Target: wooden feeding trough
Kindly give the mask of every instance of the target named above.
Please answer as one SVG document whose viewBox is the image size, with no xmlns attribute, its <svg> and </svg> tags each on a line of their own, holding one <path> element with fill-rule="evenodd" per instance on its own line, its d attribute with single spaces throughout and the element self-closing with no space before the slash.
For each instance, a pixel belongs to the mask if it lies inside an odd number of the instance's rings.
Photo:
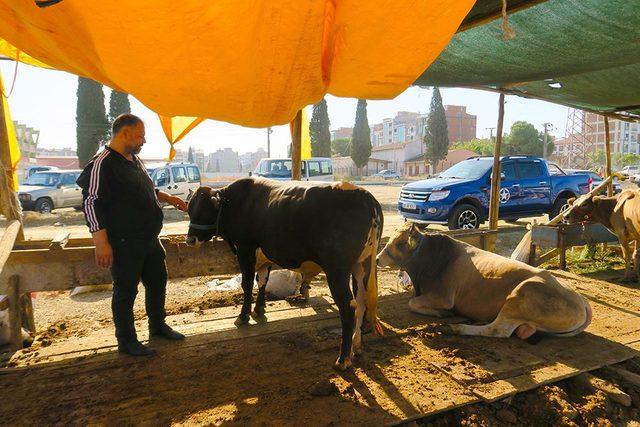
<svg viewBox="0 0 640 427">
<path fill-rule="evenodd" d="M 617 237 L 601 224 L 588 223 L 584 224 L 567 224 L 561 223 L 557 225 L 533 225 L 531 230 L 532 234 L 530 257 L 529 258 L 529 264 L 535 266 L 539 265 L 557 256 L 560 258 L 560 268 L 566 271 L 566 249 L 571 247 L 589 245 L 600 243 L 618 243 Z M 554 248 L 536 259 L 536 250 L 541 247 Z"/>
</svg>

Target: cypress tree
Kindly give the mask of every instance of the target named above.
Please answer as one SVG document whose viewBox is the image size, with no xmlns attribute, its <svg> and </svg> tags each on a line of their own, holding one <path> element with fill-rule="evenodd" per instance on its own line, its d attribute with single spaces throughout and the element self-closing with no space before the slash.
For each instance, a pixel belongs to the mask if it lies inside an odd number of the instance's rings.
<svg viewBox="0 0 640 427">
<path fill-rule="evenodd" d="M 100 146 L 108 141 L 109 135 L 109 124 L 106 117 L 104 99 L 104 95 L 101 84 L 89 79 L 79 77 L 78 84 L 76 117 L 77 153 L 80 167 L 83 168 L 93 157 Z"/>
<path fill-rule="evenodd" d="M 365 100 L 359 99 L 357 104 L 355 124 L 351 140 L 351 158 L 362 174 L 361 169 L 366 166 L 370 157 L 372 148 L 370 130 L 367 115 L 367 101 Z"/>
<path fill-rule="evenodd" d="M 325 99 L 322 99 L 322 101 L 314 105 L 313 110 L 312 117 L 309 125 L 310 129 L 311 147 L 312 156 L 317 157 L 331 157 L 331 145 L 330 122 L 328 114 L 327 103 Z"/>
<path fill-rule="evenodd" d="M 123 92 L 112 90 L 110 97 L 109 112 L 109 120 L 112 122 L 121 114 L 131 113 L 131 109 L 128 94 Z"/>
<path fill-rule="evenodd" d="M 449 144 L 447 124 L 445 112 L 442 102 L 442 98 L 438 88 L 434 86 L 427 123 L 427 127 L 423 141 L 425 145 L 425 163 L 431 164 L 434 172 L 439 161 L 443 160 L 448 155 Z"/>
</svg>

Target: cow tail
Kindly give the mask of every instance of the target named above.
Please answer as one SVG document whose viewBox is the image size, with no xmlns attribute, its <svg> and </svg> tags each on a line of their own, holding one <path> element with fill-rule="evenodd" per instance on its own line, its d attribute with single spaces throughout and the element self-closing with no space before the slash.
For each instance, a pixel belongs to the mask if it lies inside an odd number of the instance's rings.
<svg viewBox="0 0 640 427">
<path fill-rule="evenodd" d="M 374 216 L 368 238 L 370 245 L 368 277 L 366 279 L 366 303 L 369 320 L 375 331 L 379 335 L 385 335 L 377 316 L 378 292 L 377 275 L 376 258 L 382 231 L 382 215 L 381 211 Z"/>
</svg>

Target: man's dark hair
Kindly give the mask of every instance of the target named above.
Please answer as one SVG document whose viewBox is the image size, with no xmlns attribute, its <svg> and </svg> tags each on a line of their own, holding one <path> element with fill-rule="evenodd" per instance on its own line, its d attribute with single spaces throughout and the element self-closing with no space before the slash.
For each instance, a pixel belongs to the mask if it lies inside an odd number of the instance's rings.
<svg viewBox="0 0 640 427">
<path fill-rule="evenodd" d="M 124 127 L 128 127 L 135 126 L 144 122 L 138 117 L 132 114 L 126 113 L 128 114 L 121 114 L 113 121 L 112 126 L 112 135 L 117 135 Z"/>
</svg>

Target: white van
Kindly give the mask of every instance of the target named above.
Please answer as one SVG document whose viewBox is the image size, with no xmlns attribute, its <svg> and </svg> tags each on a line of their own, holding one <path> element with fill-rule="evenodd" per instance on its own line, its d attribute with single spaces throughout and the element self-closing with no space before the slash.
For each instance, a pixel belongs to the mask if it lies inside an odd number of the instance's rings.
<svg viewBox="0 0 640 427">
<path fill-rule="evenodd" d="M 172 195 L 180 197 L 184 200 L 188 200 L 193 192 L 195 192 L 201 185 L 201 174 L 198 166 L 191 163 L 170 163 L 152 166 L 152 165 L 147 166 L 147 170 L 153 182 L 155 188 Z"/>
<path fill-rule="evenodd" d="M 331 158 L 321 157 L 312 157 L 312 158 L 301 161 L 301 179 L 305 181 L 334 181 L 333 170 Z M 254 172 L 255 175 L 266 178 L 277 180 L 291 180 L 292 176 L 291 172 L 292 166 L 292 160 L 289 158 L 265 158 L 260 160 Z"/>
</svg>

